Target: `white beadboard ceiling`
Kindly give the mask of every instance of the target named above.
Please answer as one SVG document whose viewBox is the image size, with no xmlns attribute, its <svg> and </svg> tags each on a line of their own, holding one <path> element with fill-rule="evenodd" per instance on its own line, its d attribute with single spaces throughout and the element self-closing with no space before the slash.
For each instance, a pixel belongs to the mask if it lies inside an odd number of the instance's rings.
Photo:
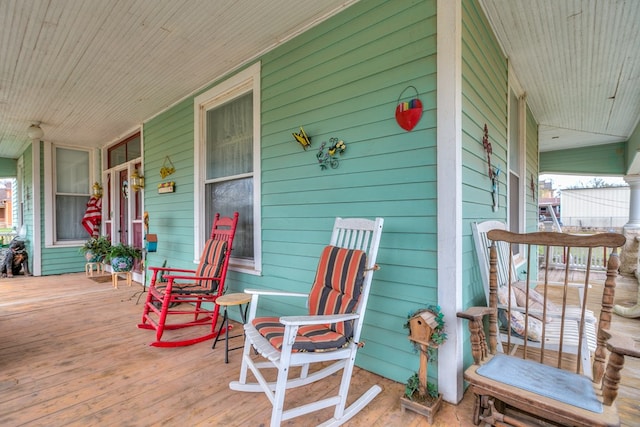
<svg viewBox="0 0 640 427">
<path fill-rule="evenodd" d="M 41 121 L 45 140 L 68 145 L 100 147 L 130 132 L 146 120 L 231 70 L 235 69 L 273 47 L 351 5 L 354 0 L 0 0 L 0 157 L 16 158 L 28 144 L 27 128 L 34 121 Z M 527 97 L 533 113 L 540 124 L 540 150 L 544 151 L 621 141 L 629 137 L 640 116 L 640 0 L 480 0 Z"/>
<path fill-rule="evenodd" d="M 45 141 L 74 146 L 100 147 L 130 132 L 146 120 L 226 73 L 239 67 L 286 40 L 353 4 L 354 0 L 32 0 L 0 0 L 0 157 L 17 158 L 28 144 L 27 128 L 34 121 L 41 121 Z"/>
<path fill-rule="evenodd" d="M 526 93 L 528 103 L 540 126 L 539 133 L 540 151 L 549 151 L 624 141 L 628 139 L 640 119 L 640 0 L 480 0 L 517 78 Z"/>
</svg>

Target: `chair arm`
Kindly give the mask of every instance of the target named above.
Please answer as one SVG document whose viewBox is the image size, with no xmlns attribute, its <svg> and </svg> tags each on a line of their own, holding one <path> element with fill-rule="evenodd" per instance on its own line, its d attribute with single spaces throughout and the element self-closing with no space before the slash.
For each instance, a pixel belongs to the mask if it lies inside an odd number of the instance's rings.
<svg viewBox="0 0 640 427">
<path fill-rule="evenodd" d="M 248 294 L 252 295 L 252 298 L 249 311 L 248 322 L 252 321 L 256 316 L 259 296 L 263 295 L 266 296 L 278 296 L 301 297 L 308 297 L 308 293 L 300 293 L 290 292 L 275 290 L 253 289 L 245 289 L 244 292 Z"/>
<path fill-rule="evenodd" d="M 617 333 L 610 330 L 601 330 L 601 332 L 607 340 L 606 346 L 610 353 L 602 382 L 603 405 L 611 406 L 615 400 L 618 394 L 619 383 L 621 378 L 621 371 L 624 365 L 624 357 L 628 356 L 640 358 L 640 345 L 638 341 L 629 336 Z"/>
<path fill-rule="evenodd" d="M 491 307 L 470 307 L 463 312 L 457 313 L 457 317 L 467 319 L 469 328 L 472 354 L 475 364 L 479 364 L 486 359 L 489 353 L 495 354 L 497 342 L 497 310 Z M 490 315 L 489 328 L 490 342 L 488 347 L 483 327 L 483 319 L 485 315 Z"/>
<path fill-rule="evenodd" d="M 304 325 L 316 325 L 336 323 L 355 319 L 359 317 L 358 313 L 351 313 L 347 314 L 323 315 L 290 316 L 284 316 L 279 318 L 280 323 L 286 326 L 291 325 L 295 325 L 299 326 Z"/>
<path fill-rule="evenodd" d="M 609 330 L 602 330 L 602 331 L 608 339 L 606 346 L 609 351 L 625 356 L 629 356 L 637 358 L 640 358 L 640 342 L 634 339 L 630 336 Z"/>
<path fill-rule="evenodd" d="M 457 317 L 465 319 L 472 321 L 477 321 L 481 319 L 486 315 L 491 314 L 494 310 L 490 307 L 483 307 L 478 306 L 474 307 L 468 307 L 465 311 L 457 313 Z"/>
<path fill-rule="evenodd" d="M 151 266 L 147 268 L 155 273 L 154 274 L 159 271 L 162 272 L 174 272 L 189 273 L 193 273 L 196 271 L 194 270 L 186 269 L 182 269 L 167 267 L 155 267 Z"/>
<path fill-rule="evenodd" d="M 189 275 L 175 275 L 171 274 L 173 275 L 165 275 L 164 278 L 170 280 L 168 281 L 183 280 L 219 280 L 222 278 L 218 277 L 203 276 Z"/>
<path fill-rule="evenodd" d="M 308 293 L 300 293 L 290 292 L 275 290 L 253 289 L 245 289 L 244 292 L 248 294 L 254 295 L 277 296 L 305 297 L 308 297 Z"/>
</svg>

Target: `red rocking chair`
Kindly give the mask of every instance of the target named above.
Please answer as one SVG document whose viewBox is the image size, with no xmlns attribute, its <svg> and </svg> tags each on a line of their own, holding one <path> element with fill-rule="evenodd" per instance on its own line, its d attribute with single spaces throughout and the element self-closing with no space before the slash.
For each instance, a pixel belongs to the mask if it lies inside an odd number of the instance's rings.
<svg viewBox="0 0 640 427">
<path fill-rule="evenodd" d="M 215 338 L 216 334 L 215 330 L 220 308 L 215 302 L 218 297 L 223 295 L 227 270 L 238 220 L 238 215 L 236 211 L 232 217 L 221 217 L 217 212 L 215 216 L 210 237 L 205 244 L 198 268 L 194 270 L 163 267 L 148 267 L 153 272 L 148 294 L 144 307 L 142 322 L 137 326 L 142 329 L 152 329 L 156 331 L 156 340 L 149 345 L 159 347 L 172 347 L 185 346 Z M 201 327 L 210 326 L 203 335 L 185 339 L 169 341 L 162 339 L 164 331 L 197 326 Z M 168 323 L 167 319 L 170 315 L 179 321 Z"/>
</svg>

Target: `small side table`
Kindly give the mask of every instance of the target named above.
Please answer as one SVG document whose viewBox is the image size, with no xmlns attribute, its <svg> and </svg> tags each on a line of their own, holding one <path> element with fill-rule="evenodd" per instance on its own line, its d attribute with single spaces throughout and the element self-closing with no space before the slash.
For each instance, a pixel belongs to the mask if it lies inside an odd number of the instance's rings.
<svg viewBox="0 0 640 427">
<path fill-rule="evenodd" d="M 132 284 L 132 275 L 131 271 L 127 271 L 129 272 L 113 272 L 112 275 L 112 284 L 115 289 L 118 289 L 118 284 L 119 274 L 124 274 L 125 276 L 126 284 L 129 286 L 133 285 Z"/>
<path fill-rule="evenodd" d="M 102 262 L 87 262 L 85 265 L 85 274 L 92 277 L 93 275 L 94 267 L 97 274 L 103 274 L 104 272 L 104 266 Z"/>
<path fill-rule="evenodd" d="M 238 306 L 242 318 L 243 324 L 246 323 L 246 314 L 252 297 L 250 294 L 240 293 L 233 293 L 231 294 L 223 295 L 216 299 L 216 304 L 223 308 L 223 320 L 220 326 L 212 347 L 214 349 L 220 337 L 222 329 L 225 328 L 225 363 L 228 363 L 228 355 L 229 351 L 235 350 L 243 348 L 243 346 L 236 347 L 229 349 L 229 339 L 244 336 L 245 333 L 232 336 L 229 336 L 229 322 L 227 310 L 227 306 Z"/>
</svg>

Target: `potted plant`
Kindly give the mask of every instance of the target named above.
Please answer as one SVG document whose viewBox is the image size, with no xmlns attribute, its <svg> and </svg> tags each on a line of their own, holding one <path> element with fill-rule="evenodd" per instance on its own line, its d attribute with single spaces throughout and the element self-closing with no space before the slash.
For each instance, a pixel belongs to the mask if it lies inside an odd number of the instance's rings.
<svg viewBox="0 0 640 427">
<path fill-rule="evenodd" d="M 87 262 L 101 262 L 105 259 L 111 247 L 110 237 L 106 236 L 99 236 L 97 237 L 93 237 L 88 240 L 81 246 L 79 250 L 81 254 L 83 254 Z"/>
<path fill-rule="evenodd" d="M 420 354 L 420 366 L 419 371 L 413 374 L 407 381 L 404 394 L 401 398 L 401 405 L 402 411 L 408 409 L 426 416 L 429 423 L 433 423 L 433 418 L 441 405 L 442 397 L 438 390 L 437 385 L 428 381 L 428 363 L 437 360 L 437 347 L 447 341 L 444 318 L 439 306 L 430 306 L 426 309 L 422 309 L 409 314 L 405 327 L 410 329 L 409 339 L 413 342 L 414 347 Z"/>
<path fill-rule="evenodd" d="M 134 260 L 142 258 L 142 253 L 140 249 L 121 243 L 111 246 L 105 260 L 111 264 L 113 272 L 123 272 L 132 271 Z"/>
</svg>

